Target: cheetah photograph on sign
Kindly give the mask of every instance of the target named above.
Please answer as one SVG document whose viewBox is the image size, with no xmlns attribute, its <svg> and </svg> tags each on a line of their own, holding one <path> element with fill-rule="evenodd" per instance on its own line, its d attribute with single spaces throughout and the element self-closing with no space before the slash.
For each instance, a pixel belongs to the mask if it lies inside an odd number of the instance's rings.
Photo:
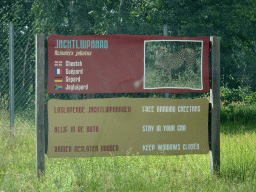
<svg viewBox="0 0 256 192">
<path fill-rule="evenodd" d="M 144 89 L 161 88 L 182 88 L 199 89 L 197 90 L 203 89 L 202 84 L 202 51 L 203 43 L 202 41 L 176 40 L 167 40 L 163 41 L 145 41 L 144 71 L 145 76 Z"/>
</svg>

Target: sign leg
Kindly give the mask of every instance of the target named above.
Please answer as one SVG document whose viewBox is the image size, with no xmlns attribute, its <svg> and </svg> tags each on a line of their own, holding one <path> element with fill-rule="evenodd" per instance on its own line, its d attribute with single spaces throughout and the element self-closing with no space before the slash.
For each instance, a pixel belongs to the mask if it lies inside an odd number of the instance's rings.
<svg viewBox="0 0 256 192">
<path fill-rule="evenodd" d="M 211 142 L 210 161 L 211 159 L 210 168 L 210 172 L 213 174 L 218 174 L 220 171 L 220 38 L 216 36 L 210 36 L 210 41 L 212 45 L 212 88 L 210 91 L 210 99 L 212 104 L 212 108 L 211 131 Z"/>
<path fill-rule="evenodd" d="M 44 166 L 45 159 L 44 154 L 45 156 L 45 143 L 44 122 L 44 99 L 45 93 L 44 86 L 45 80 L 44 82 L 45 72 L 45 60 L 44 39 L 45 39 L 43 34 L 37 34 L 36 37 L 36 79 L 35 86 L 36 84 L 35 106 L 36 110 L 35 111 L 36 136 L 37 158 L 36 166 L 37 172 L 37 176 L 39 179 L 42 173 L 43 175 L 45 168 L 45 164 Z"/>
</svg>

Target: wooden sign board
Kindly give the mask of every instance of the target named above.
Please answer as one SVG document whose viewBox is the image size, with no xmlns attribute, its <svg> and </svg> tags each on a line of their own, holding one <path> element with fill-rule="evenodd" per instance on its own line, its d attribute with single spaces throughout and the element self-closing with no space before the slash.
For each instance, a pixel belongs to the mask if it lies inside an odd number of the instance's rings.
<svg viewBox="0 0 256 192">
<path fill-rule="evenodd" d="M 169 155 L 200 154 L 205 154 L 209 152 L 208 137 L 208 107 L 209 103 L 207 99 L 182 99 L 148 98 L 112 98 L 108 99 L 69 100 L 60 100 L 52 99 L 48 101 L 49 130 L 48 135 L 48 157 L 85 157 L 108 156 L 126 156 L 128 150 L 130 154 L 149 155 L 160 155 L 164 154 Z"/>
<path fill-rule="evenodd" d="M 150 92 L 167 93 L 198 92 L 209 92 L 209 74 L 208 65 L 209 43 L 208 37 L 182 37 L 160 36 L 138 35 L 100 35 L 78 36 L 72 36 L 50 35 L 48 38 L 48 87 L 47 89 L 49 93 L 74 93 L 79 94 L 102 93 L 146 93 Z"/>
</svg>

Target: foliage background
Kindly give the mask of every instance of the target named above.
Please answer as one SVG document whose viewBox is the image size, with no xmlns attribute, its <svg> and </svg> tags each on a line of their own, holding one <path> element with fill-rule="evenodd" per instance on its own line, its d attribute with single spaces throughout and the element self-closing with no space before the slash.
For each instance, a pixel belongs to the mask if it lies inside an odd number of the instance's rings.
<svg viewBox="0 0 256 192">
<path fill-rule="evenodd" d="M 23 0 L 18 1 L 11 0 L 0 2 L 0 28 L 2 32 L 0 35 L 0 55 L 1 59 L 0 66 L 0 92 L 1 100 L 0 107 L 8 109 L 9 105 L 9 53 L 8 38 L 9 34 L 8 29 L 10 20 L 14 23 L 15 95 L 15 111 L 34 110 L 35 82 L 35 34 L 44 33 L 46 38 L 49 34 L 70 35 L 92 35 L 119 34 L 142 35 L 163 35 L 163 24 L 168 25 L 168 36 L 185 36 L 189 37 L 206 36 L 221 36 L 221 86 L 226 89 L 239 89 L 242 87 L 248 87 L 249 91 L 255 91 L 256 84 L 255 45 L 255 37 L 254 33 L 256 28 L 256 2 L 252 0 L 218 0 L 214 1 L 206 0 L 95 0 Z M 139 97 L 161 97 L 164 95 L 154 93 L 150 94 L 138 93 L 136 94 L 107 94 L 79 95 L 75 98 L 91 98 L 120 96 Z M 46 98 L 45 102 L 51 98 L 55 98 L 68 99 L 75 97 L 70 94 L 49 94 L 45 92 Z M 170 96 L 178 98 L 185 97 L 197 97 L 201 94 L 174 94 Z M 47 61 L 47 51 L 46 53 L 46 63 Z"/>
</svg>

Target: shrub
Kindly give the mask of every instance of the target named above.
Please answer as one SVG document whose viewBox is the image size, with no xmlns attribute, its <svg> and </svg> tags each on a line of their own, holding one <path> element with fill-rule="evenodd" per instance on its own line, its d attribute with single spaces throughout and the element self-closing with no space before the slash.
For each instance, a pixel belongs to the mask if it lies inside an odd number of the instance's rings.
<svg viewBox="0 0 256 192">
<path fill-rule="evenodd" d="M 250 104 L 242 102 L 232 102 L 232 103 L 226 106 L 222 106 L 221 108 L 220 115 L 220 121 L 221 123 L 232 122 L 251 123 L 252 123 L 255 121 L 256 111 L 256 104 Z"/>
<path fill-rule="evenodd" d="M 232 103 L 233 102 L 243 102 L 247 104 L 256 104 L 256 92 L 251 91 L 249 87 L 241 87 L 238 89 L 232 89 L 224 87 L 221 87 L 220 95 L 220 99 L 224 106 L 226 106 Z"/>
</svg>

